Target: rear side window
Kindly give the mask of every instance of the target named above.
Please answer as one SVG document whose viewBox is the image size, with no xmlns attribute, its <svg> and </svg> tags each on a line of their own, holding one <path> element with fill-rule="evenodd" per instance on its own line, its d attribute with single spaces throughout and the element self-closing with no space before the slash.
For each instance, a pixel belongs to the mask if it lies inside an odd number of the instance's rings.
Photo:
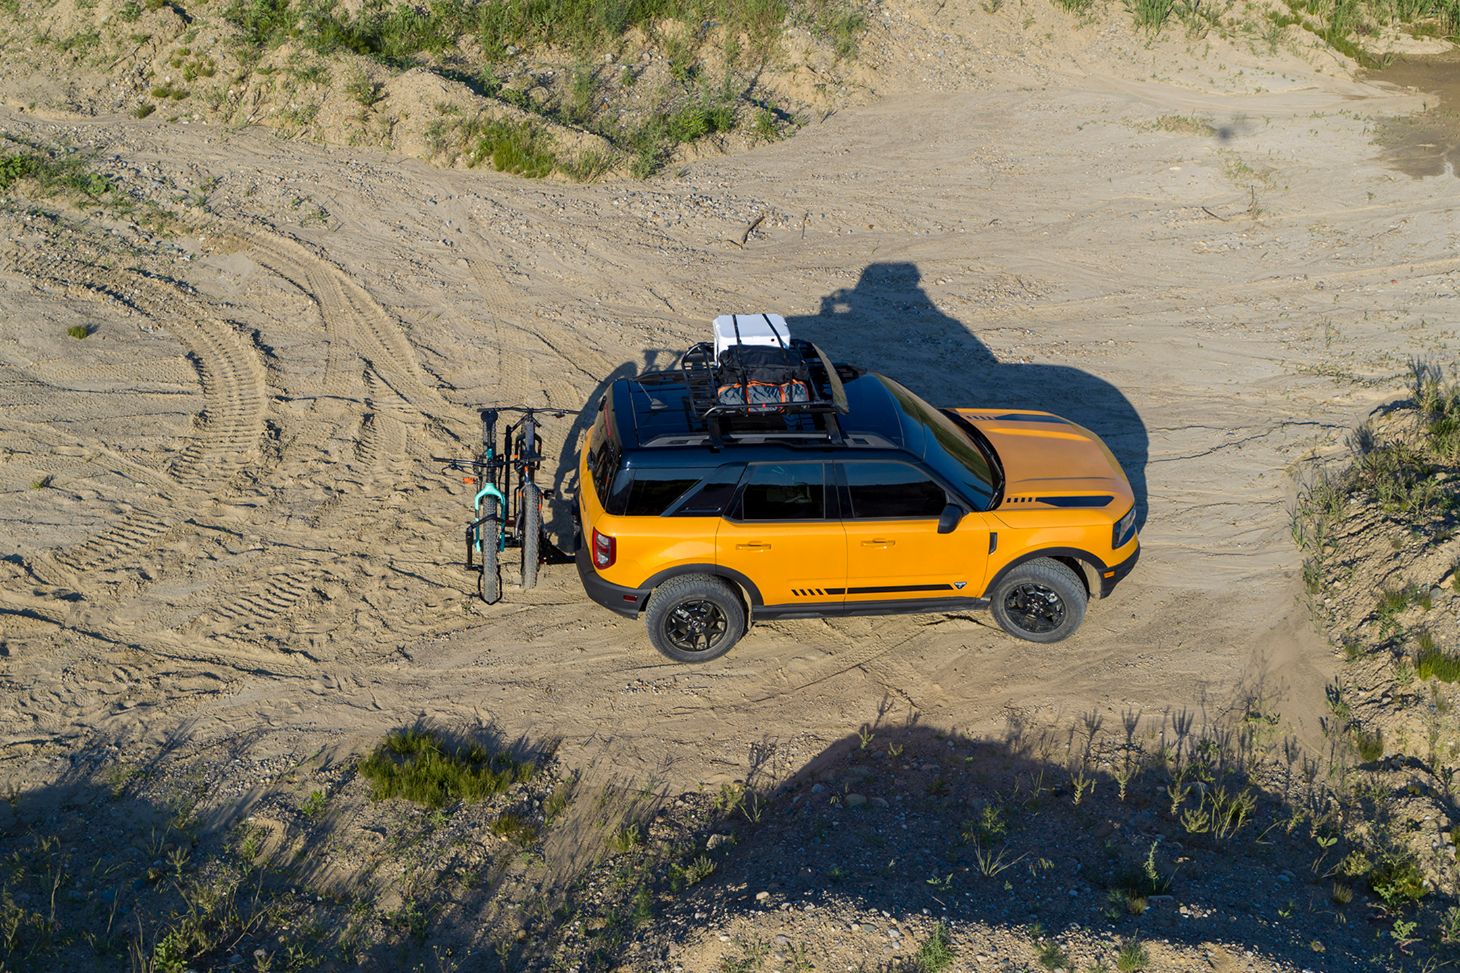
<svg viewBox="0 0 1460 973">
<path fill-rule="evenodd" d="M 609 399 L 606 395 L 600 401 L 598 413 L 589 433 L 590 451 L 588 457 L 588 466 L 599 501 L 606 505 L 612 488 L 619 460 L 619 451 L 610 434 Z"/>
<path fill-rule="evenodd" d="M 938 518 L 948 501 L 946 491 L 921 470 L 903 463 L 889 462 L 843 463 L 843 468 L 851 503 L 851 516 L 858 519 Z"/>
<path fill-rule="evenodd" d="M 666 512 L 685 492 L 699 483 L 703 470 L 643 468 L 626 470 L 619 476 L 619 482 L 604 508 L 611 514 L 633 516 L 658 516 Z"/>
<path fill-rule="evenodd" d="M 746 520 L 763 521 L 824 519 L 826 509 L 825 466 L 817 463 L 786 463 L 782 464 L 753 464 L 749 468 L 741 499 L 740 518 Z"/>
<path fill-rule="evenodd" d="M 744 469 L 741 465 L 728 465 L 720 467 L 713 472 L 674 509 L 673 516 L 718 516 L 722 514 L 731 500 Z"/>
</svg>

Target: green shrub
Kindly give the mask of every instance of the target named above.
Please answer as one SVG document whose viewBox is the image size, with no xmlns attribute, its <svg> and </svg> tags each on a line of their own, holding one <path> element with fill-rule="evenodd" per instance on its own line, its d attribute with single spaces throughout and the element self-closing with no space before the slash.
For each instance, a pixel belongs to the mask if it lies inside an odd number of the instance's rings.
<svg viewBox="0 0 1460 973">
<path fill-rule="evenodd" d="M 536 843 L 540 836 L 539 827 L 514 812 L 504 812 L 493 821 L 491 827 L 492 833 L 501 837 L 522 848 L 527 848 Z"/>
<path fill-rule="evenodd" d="M 1128 7 L 1138 27 L 1153 33 L 1159 33 L 1173 12 L 1174 0 L 1128 0 Z"/>
<path fill-rule="evenodd" d="M 88 337 L 92 333 L 92 329 L 88 326 L 84 325 L 75 325 L 68 328 L 66 332 L 69 337 L 78 340 L 82 340 Z"/>
<path fill-rule="evenodd" d="M 1116 967 L 1119 973 L 1139 973 L 1149 968 L 1150 962 L 1149 952 L 1144 944 L 1137 939 L 1133 938 L 1122 943 L 1117 956 Z"/>
<path fill-rule="evenodd" d="M 479 130 L 468 157 L 469 164 L 474 166 L 486 161 L 499 171 L 521 175 L 527 178 L 540 178 L 550 175 L 559 165 L 550 137 L 537 126 L 525 121 L 500 120 L 485 123 Z"/>
<path fill-rule="evenodd" d="M 1388 908 L 1393 908 L 1420 900 L 1428 893 L 1419 865 L 1413 853 L 1406 850 L 1392 849 L 1381 854 L 1371 866 L 1366 876 L 1370 888 Z"/>
<path fill-rule="evenodd" d="M 1416 656 L 1414 665 L 1416 674 L 1422 679 L 1436 679 L 1449 683 L 1460 682 L 1460 656 L 1450 654 L 1432 645 L 1431 645 L 1420 649 Z"/>
<path fill-rule="evenodd" d="M 439 733 L 429 729 L 413 728 L 392 732 L 376 750 L 360 762 L 359 771 L 372 785 L 372 798 L 378 800 L 399 797 L 430 807 L 442 807 L 462 801 L 481 801 L 500 794 L 513 784 L 530 779 L 536 771 L 534 763 L 514 760 L 508 753 L 490 751 L 480 744 L 449 745 Z"/>
<path fill-rule="evenodd" d="M 22 179 L 32 176 L 37 172 L 41 161 L 38 157 L 24 153 L 18 153 L 0 157 L 0 190 L 5 190 L 10 188 Z"/>
<path fill-rule="evenodd" d="M 1361 760 L 1366 763 L 1371 763 L 1381 759 L 1384 755 L 1385 750 L 1382 730 L 1378 729 L 1368 731 L 1360 727 L 1354 727 L 1351 732 L 1351 738 L 1356 752 Z"/>
<path fill-rule="evenodd" d="M 919 947 L 913 958 L 913 969 L 918 973 L 940 973 L 950 967 L 954 959 L 949 943 L 947 928 L 941 920 L 934 927 L 930 935 Z"/>
</svg>

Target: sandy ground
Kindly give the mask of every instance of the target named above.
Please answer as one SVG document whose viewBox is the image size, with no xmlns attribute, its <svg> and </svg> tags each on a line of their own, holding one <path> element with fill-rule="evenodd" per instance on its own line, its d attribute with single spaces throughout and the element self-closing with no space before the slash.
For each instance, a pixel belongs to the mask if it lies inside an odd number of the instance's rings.
<svg viewBox="0 0 1460 973">
<path fill-rule="evenodd" d="M 1088 711 L 1225 710 L 1258 693 L 1300 733 L 1313 734 L 1332 657 L 1303 610 L 1287 516 L 1293 467 L 1399 389 L 1410 356 L 1453 359 L 1456 339 L 1455 182 L 1391 170 L 1369 137 L 1374 117 L 1419 107 L 1412 93 L 1317 75 L 1266 79 L 1249 93 L 1118 77 L 1069 65 L 1026 87 L 1015 70 L 974 90 L 894 94 L 834 114 L 784 143 L 695 163 L 648 184 L 548 185 L 285 141 L 268 134 L 113 118 L 85 121 L 0 112 L 6 129 L 96 143 L 144 182 L 207 189 L 208 203 L 174 251 L 129 255 L 97 220 L 76 231 L 7 212 L 0 270 L 0 762 L 15 787 L 46 779 L 91 745 L 138 753 L 165 747 L 251 759 L 362 749 L 423 713 L 445 721 L 493 720 L 510 733 L 561 741 L 565 761 L 688 788 L 741 775 L 750 747 L 773 738 L 784 756 L 811 755 L 887 706 L 974 734 L 1000 734 L 1011 721 L 1069 722 Z M 637 625 L 590 604 L 570 567 L 549 569 L 538 588 L 483 607 L 458 563 L 467 489 L 430 459 L 469 450 L 479 404 L 522 401 L 578 408 L 606 378 L 672 360 L 719 312 L 774 309 L 841 359 L 879 368 L 941 403 L 1050 408 L 1105 435 L 1145 499 L 1144 561 L 1112 600 L 1094 605 L 1079 637 L 1051 649 L 1008 639 L 983 615 L 760 624 L 727 658 L 697 668 L 666 663 Z M 557 486 L 572 494 L 572 455 L 583 423 L 550 425 Z M 1149 125 L 1166 114 L 1201 115 L 1213 131 L 1168 132 Z M 732 243 L 759 212 L 770 214 L 742 248 Z M 97 327 L 80 343 L 64 335 L 74 322 Z"/>
</svg>

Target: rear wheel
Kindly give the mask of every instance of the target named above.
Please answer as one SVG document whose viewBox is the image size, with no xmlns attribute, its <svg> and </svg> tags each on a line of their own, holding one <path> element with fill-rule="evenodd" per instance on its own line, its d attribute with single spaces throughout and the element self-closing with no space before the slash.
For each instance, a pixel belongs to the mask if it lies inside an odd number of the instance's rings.
<svg viewBox="0 0 1460 973">
<path fill-rule="evenodd" d="M 1068 637 L 1080 626 L 1086 611 L 1088 596 L 1082 582 L 1068 566 L 1047 558 L 1039 558 L 1018 566 L 999 582 L 990 594 L 994 618 L 1007 633 L 1025 640 L 1041 643 L 1053 643 Z"/>
<path fill-rule="evenodd" d="M 477 534 L 481 563 L 478 587 L 479 595 L 485 603 L 494 604 L 501 599 L 501 587 L 499 561 L 500 516 L 496 499 L 491 497 L 484 497 L 481 503 L 480 512 L 481 519 Z"/>
<path fill-rule="evenodd" d="M 542 531 L 542 495 L 540 490 L 535 484 L 529 483 L 523 487 L 521 498 L 522 513 L 519 542 L 521 546 L 521 584 L 524 589 L 529 589 L 535 586 L 540 559 L 540 543 Z"/>
<path fill-rule="evenodd" d="M 653 590 L 644 617 L 651 642 L 663 655 L 680 662 L 704 662 L 718 657 L 729 651 L 744 634 L 746 623 L 746 610 L 737 592 L 726 581 L 707 575 L 686 575 L 668 581 Z"/>
</svg>

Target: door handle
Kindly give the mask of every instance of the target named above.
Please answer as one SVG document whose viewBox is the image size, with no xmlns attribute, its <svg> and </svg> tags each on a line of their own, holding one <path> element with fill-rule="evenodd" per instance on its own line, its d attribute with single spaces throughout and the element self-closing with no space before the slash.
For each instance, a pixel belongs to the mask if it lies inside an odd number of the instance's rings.
<svg viewBox="0 0 1460 973">
<path fill-rule="evenodd" d="M 741 543 L 736 545 L 737 550 L 750 550 L 755 551 L 770 550 L 772 546 L 767 543 L 751 542 L 749 543 Z"/>
<path fill-rule="evenodd" d="M 861 542 L 862 546 L 867 547 L 874 547 L 885 548 L 895 546 L 896 541 L 884 539 L 873 539 L 869 540 L 865 540 Z"/>
</svg>

